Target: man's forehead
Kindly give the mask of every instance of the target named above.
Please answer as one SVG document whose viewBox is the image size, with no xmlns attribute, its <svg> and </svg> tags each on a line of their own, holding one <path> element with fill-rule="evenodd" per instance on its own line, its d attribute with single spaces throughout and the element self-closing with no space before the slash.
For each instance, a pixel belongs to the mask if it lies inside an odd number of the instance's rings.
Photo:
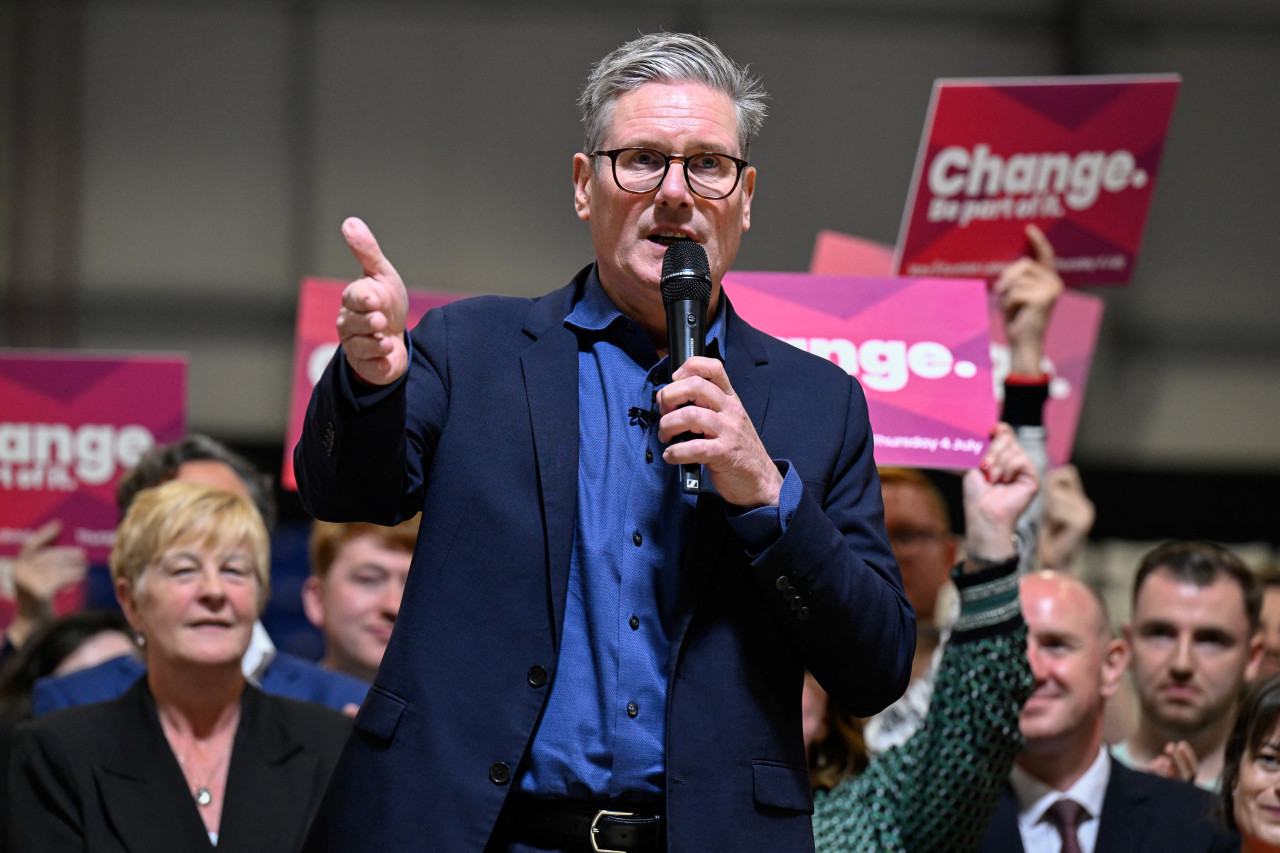
<svg viewBox="0 0 1280 853">
<path fill-rule="evenodd" d="M 251 498 L 248 488 L 233 468 L 221 461 L 209 459 L 183 461 L 178 467 L 174 479 L 187 482 L 191 482 L 234 493 L 246 498 Z"/>
<path fill-rule="evenodd" d="M 1224 573 L 1220 573 L 1206 586 L 1178 576 L 1164 568 L 1158 568 L 1146 577 L 1137 591 L 1133 609 L 1135 622 L 1171 618 L 1177 616 L 1195 616 L 1201 620 L 1225 624 L 1243 624 L 1246 616 L 1244 591 L 1236 580 Z"/>
<path fill-rule="evenodd" d="M 1033 632 L 1049 632 L 1077 636 L 1091 635 L 1104 628 L 1109 632 L 1109 626 L 1104 626 L 1105 614 L 1093 592 L 1077 579 L 1050 573 L 1025 576 L 1021 584 L 1020 596 L 1026 622 Z"/>
<path fill-rule="evenodd" d="M 609 145 L 624 147 L 651 147 L 664 150 L 672 133 L 688 134 L 690 145 L 701 150 L 716 150 L 737 147 L 738 136 L 737 115 L 731 98 L 725 93 L 700 83 L 685 81 L 648 81 L 635 88 L 620 93 L 611 105 L 606 141 Z"/>
<path fill-rule="evenodd" d="M 946 510 L 936 492 L 921 484 L 903 480 L 890 480 L 882 483 L 882 492 L 886 513 L 886 524 L 910 523 L 925 524 L 933 522 L 946 526 L 947 520 Z"/>
</svg>

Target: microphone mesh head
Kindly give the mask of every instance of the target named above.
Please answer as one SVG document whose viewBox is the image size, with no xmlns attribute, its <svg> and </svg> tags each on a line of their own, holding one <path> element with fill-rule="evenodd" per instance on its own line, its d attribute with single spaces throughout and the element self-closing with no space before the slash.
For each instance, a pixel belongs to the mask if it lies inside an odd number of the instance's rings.
<svg viewBox="0 0 1280 853">
<path fill-rule="evenodd" d="M 687 299 L 707 304 L 710 300 L 711 286 L 709 263 L 702 245 L 691 240 L 681 240 L 670 246 L 664 254 L 661 278 L 661 289 L 664 305 L 677 301 Z"/>
</svg>

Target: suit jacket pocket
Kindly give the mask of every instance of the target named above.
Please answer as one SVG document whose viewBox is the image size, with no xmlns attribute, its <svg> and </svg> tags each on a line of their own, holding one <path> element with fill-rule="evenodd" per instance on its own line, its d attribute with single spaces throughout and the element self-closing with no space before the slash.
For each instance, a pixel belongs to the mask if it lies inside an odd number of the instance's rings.
<svg viewBox="0 0 1280 853">
<path fill-rule="evenodd" d="M 754 780 L 754 799 L 757 805 L 765 806 L 809 813 L 813 813 L 813 800 L 807 768 L 761 760 L 753 760 L 752 765 Z"/>
<path fill-rule="evenodd" d="M 371 687 L 353 722 L 354 728 L 382 746 L 388 745 L 393 737 L 406 707 L 406 702 L 376 686 Z"/>
</svg>

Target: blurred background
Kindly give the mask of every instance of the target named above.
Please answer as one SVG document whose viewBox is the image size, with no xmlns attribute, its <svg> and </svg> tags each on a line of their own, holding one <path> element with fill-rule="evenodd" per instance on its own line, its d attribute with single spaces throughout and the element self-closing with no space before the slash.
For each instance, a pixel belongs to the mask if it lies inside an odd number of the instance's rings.
<svg viewBox="0 0 1280 853">
<path fill-rule="evenodd" d="M 895 242 L 932 84 L 936 77 L 1178 72 L 1183 79 L 1135 281 L 1127 288 L 1095 289 L 1107 306 L 1074 456 L 1098 510 L 1095 541 L 1116 540 L 1123 564 L 1133 540 L 1200 537 L 1247 545 L 1256 562 L 1274 554 L 1280 511 L 1280 164 L 1272 158 L 1280 135 L 1280 3 L 1267 0 L 717 0 L 671 3 L 336 0 L 0 0 L 0 212 L 6 238 L 0 251 L 0 346 L 182 351 L 190 354 L 188 427 L 223 440 L 278 475 L 285 431 L 298 282 L 309 274 L 348 279 L 359 272 L 338 231 L 345 215 L 363 216 L 411 288 L 534 295 L 560 286 L 591 258 L 589 235 L 571 207 L 570 156 L 582 145 L 575 101 L 591 61 L 640 32 L 662 29 L 699 31 L 760 74 L 771 95 L 770 116 L 751 156 L 760 171 L 752 222 L 736 267 L 743 270 L 805 270 L 818 229 L 827 228 L 888 243 Z M 284 528 L 305 521 L 295 498 L 282 500 Z"/>
</svg>

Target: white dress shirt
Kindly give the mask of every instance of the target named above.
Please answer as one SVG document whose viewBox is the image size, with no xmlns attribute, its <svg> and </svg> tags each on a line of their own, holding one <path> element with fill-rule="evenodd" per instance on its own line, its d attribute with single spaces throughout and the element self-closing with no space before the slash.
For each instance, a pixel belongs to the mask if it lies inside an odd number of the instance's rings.
<svg viewBox="0 0 1280 853">
<path fill-rule="evenodd" d="M 1017 802 L 1019 830 L 1026 853 L 1061 853 L 1062 837 L 1052 822 L 1046 818 L 1046 810 L 1061 798 L 1070 798 L 1084 807 L 1086 816 L 1079 825 L 1077 834 L 1083 853 L 1094 853 L 1103 802 L 1110 775 L 1110 756 L 1104 745 L 1089 769 L 1066 791 L 1058 791 L 1015 765 L 1010 775 L 1010 782 Z"/>
</svg>

